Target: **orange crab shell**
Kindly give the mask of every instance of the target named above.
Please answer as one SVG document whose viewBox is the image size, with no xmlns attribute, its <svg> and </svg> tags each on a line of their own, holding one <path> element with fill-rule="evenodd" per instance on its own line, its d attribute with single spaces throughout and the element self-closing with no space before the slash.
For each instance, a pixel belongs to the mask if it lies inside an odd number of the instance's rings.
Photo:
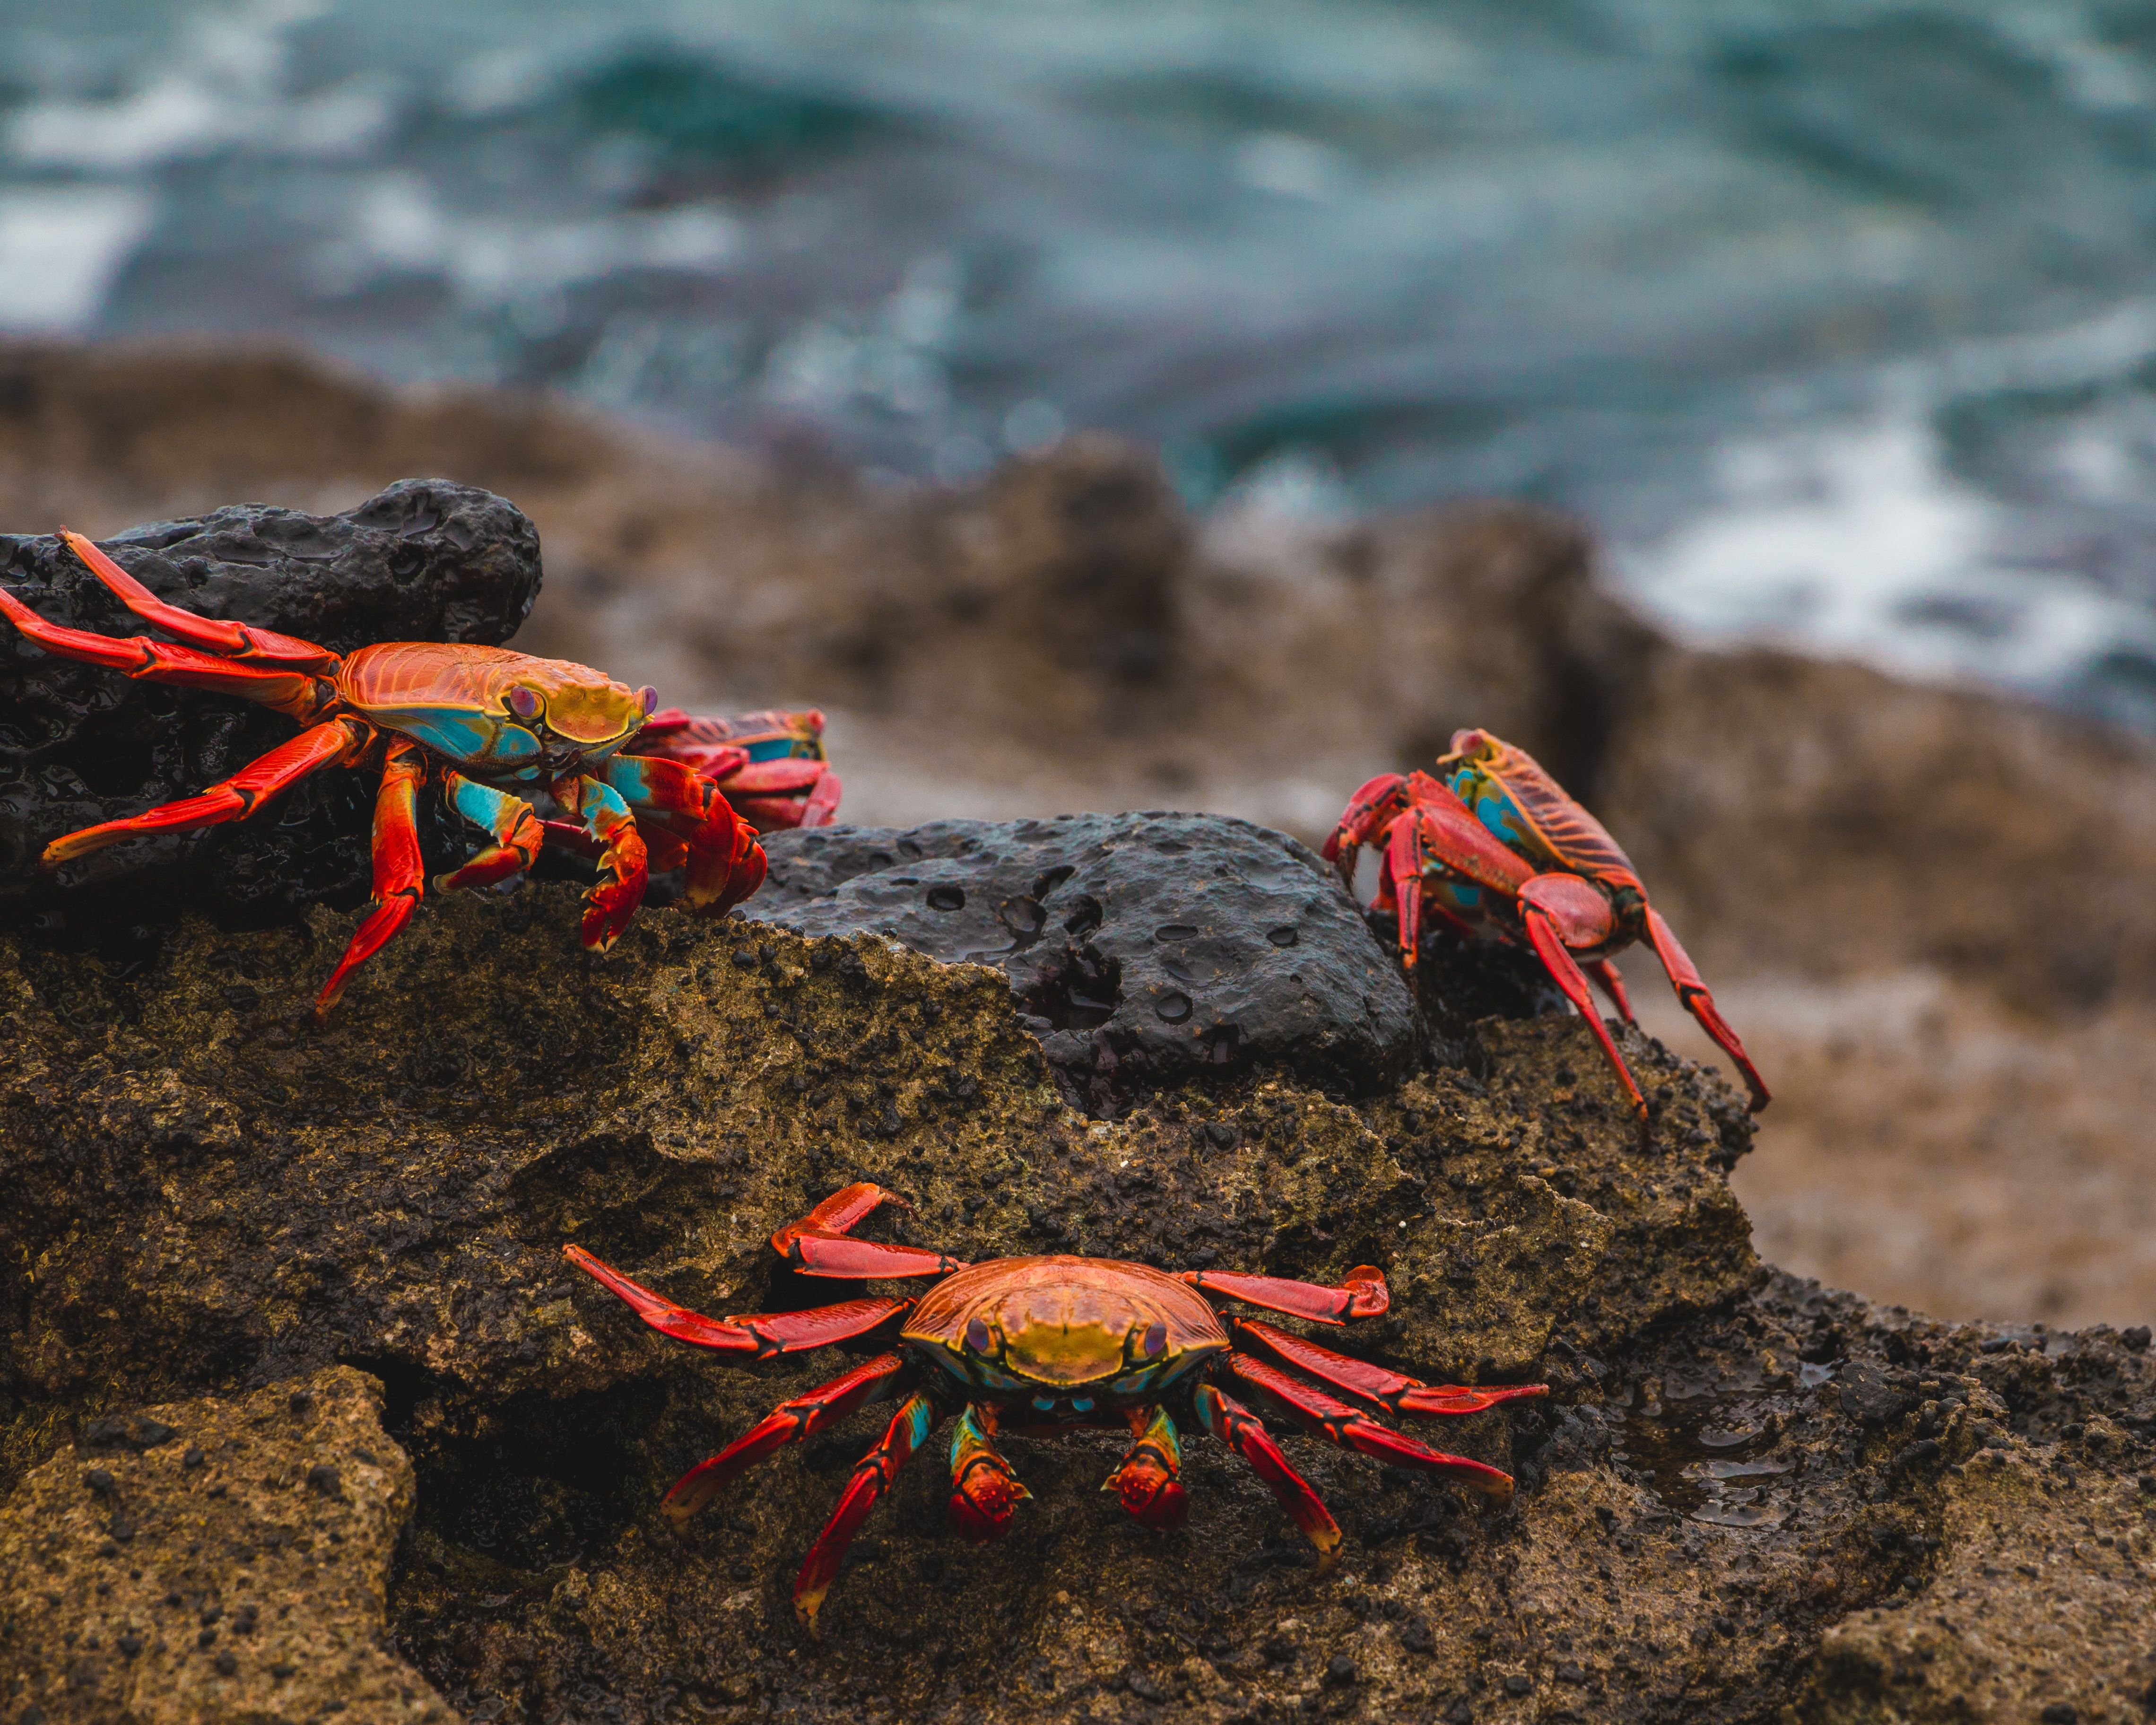
<svg viewBox="0 0 2156 1725">
<path fill-rule="evenodd" d="M 1090 1386 L 1108 1404 L 1151 1399 L 1167 1384 L 1230 1345 L 1226 1329 L 1214 1308 L 1189 1285 L 1148 1266 L 1117 1260 L 1050 1255 L 994 1260 L 960 1271 L 927 1290 L 903 1325 L 901 1339 L 936 1351 L 937 1363 L 974 1391 L 1033 1389 L 1049 1400 Z"/>
</svg>

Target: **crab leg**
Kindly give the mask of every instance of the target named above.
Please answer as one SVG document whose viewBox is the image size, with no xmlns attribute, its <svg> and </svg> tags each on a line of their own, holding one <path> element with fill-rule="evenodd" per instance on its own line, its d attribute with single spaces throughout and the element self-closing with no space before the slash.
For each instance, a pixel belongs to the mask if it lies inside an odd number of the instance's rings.
<svg viewBox="0 0 2156 1725">
<path fill-rule="evenodd" d="M 998 1541 L 1008 1533 L 1016 1504 L 1031 1496 L 995 1445 L 999 1409 L 993 1404 L 969 1404 L 959 1419 L 951 1451 L 952 1492 L 946 1512 L 955 1529 L 971 1543 L 982 1546 Z"/>
<path fill-rule="evenodd" d="M 141 636 L 112 638 L 48 623 L 3 588 L 0 588 L 0 612 L 28 639 L 57 655 L 121 671 L 131 679 L 169 684 L 244 697 L 300 721 L 310 719 L 335 696 L 327 680 L 300 670 L 254 667 L 181 646 L 167 645 Z"/>
<path fill-rule="evenodd" d="M 782 1447 L 802 1442 L 830 1422 L 860 1407 L 890 1399 L 906 1386 L 911 1375 L 901 1355 L 886 1353 L 869 1360 L 841 1376 L 783 1403 L 726 1448 L 684 1474 L 668 1491 L 660 1507 L 677 1526 L 705 1507 L 725 1485 Z"/>
<path fill-rule="evenodd" d="M 1636 1019 L 1620 974 L 1614 965 L 1605 958 L 1589 962 L 1582 967 L 1586 974 L 1603 989 L 1617 1009 L 1619 1017 L 1627 1024 L 1636 1024 Z"/>
<path fill-rule="evenodd" d="M 616 1271 L 578 1245 L 564 1245 L 564 1256 L 631 1307 L 647 1326 L 665 1335 L 706 1348 L 757 1358 L 826 1347 L 873 1331 L 891 1317 L 909 1309 L 912 1301 L 884 1297 L 860 1299 L 792 1312 L 737 1315 L 718 1321 L 680 1306 Z"/>
<path fill-rule="evenodd" d="M 372 837 L 373 906 L 355 932 L 340 963 L 317 998 L 313 1012 L 319 1023 L 338 1001 L 352 972 L 394 937 L 409 918 L 424 891 L 424 869 L 416 828 L 416 798 L 425 776 L 425 757 L 417 744 L 398 738 L 388 749 L 374 812 Z"/>
<path fill-rule="evenodd" d="M 1394 826 L 1388 863 L 1401 883 L 1400 942 L 1404 964 L 1412 969 L 1419 930 L 1422 875 L 1434 865 L 1477 886 L 1510 896 L 1517 894 L 1534 875 L 1532 867 L 1492 834 L 1456 795 L 1439 782 L 1418 773 L 1408 781 L 1414 798 L 1409 814 Z M 1410 901 L 1415 908 L 1412 921 L 1408 911 Z"/>
<path fill-rule="evenodd" d="M 1378 1410 L 1403 1416 L 1430 1418 L 1478 1413 L 1506 1402 L 1546 1395 L 1547 1385 L 1500 1385 L 1485 1389 L 1450 1385 L 1431 1386 L 1373 1363 L 1344 1356 L 1261 1321 L 1230 1318 L 1230 1328 L 1238 1340 L 1260 1346 L 1286 1363 L 1317 1378 L 1350 1398 Z"/>
<path fill-rule="evenodd" d="M 1722 1019 L 1697 970 L 1661 914 L 1650 906 L 1645 913 L 1650 942 L 1683 1006 L 1738 1065 L 1751 1090 L 1751 1111 L 1758 1112 L 1772 1098 L 1768 1089 L 1733 1029 Z"/>
<path fill-rule="evenodd" d="M 901 1196 L 870 1182 L 856 1182 L 838 1190 L 818 1204 L 803 1217 L 779 1229 L 771 1238 L 771 1245 L 783 1256 L 788 1254 L 793 1238 L 803 1230 L 835 1235 L 846 1234 L 885 1204 L 911 1214 L 911 1206 Z"/>
<path fill-rule="evenodd" d="M 1230 1373 L 1281 1406 L 1308 1430 L 1342 1447 L 1374 1457 L 1389 1464 L 1445 1473 L 1501 1505 L 1511 1500 L 1514 1484 L 1510 1476 L 1486 1464 L 1432 1450 L 1376 1422 L 1358 1410 L 1251 1356 L 1231 1352 L 1226 1363 Z"/>
<path fill-rule="evenodd" d="M 596 778 L 585 775 L 557 782 L 552 788 L 557 800 L 569 812 L 582 815 L 583 833 L 601 844 L 600 879 L 585 895 L 581 938 L 587 947 L 603 952 L 609 949 L 632 918 L 643 897 L 648 876 L 647 850 L 626 803 L 611 787 Z"/>
<path fill-rule="evenodd" d="M 495 842 L 479 851 L 454 872 L 439 877 L 434 884 L 439 891 L 486 887 L 530 867 L 536 860 L 543 841 L 543 830 L 531 806 L 515 795 L 484 785 L 450 769 L 444 776 L 444 792 L 451 806 L 465 819 L 494 834 Z"/>
<path fill-rule="evenodd" d="M 1608 905 L 1599 892 L 1577 876 L 1554 874 L 1535 877 L 1521 891 L 1520 908 L 1522 924 L 1529 941 L 1553 980 L 1587 1022 L 1626 1093 L 1644 1132 L 1649 1126 L 1646 1101 L 1613 1040 L 1589 989 L 1588 980 L 1568 949 L 1571 945 L 1591 946 L 1606 937 L 1606 929 L 1599 936 L 1578 913 L 1585 907 L 1583 895 L 1592 898 L 1607 920 Z"/>
<path fill-rule="evenodd" d="M 1389 772 L 1369 779 L 1353 793 L 1321 851 L 1322 860 L 1334 865 L 1344 886 L 1352 892 L 1359 850 L 1399 815 L 1406 806 L 1404 777 Z"/>
<path fill-rule="evenodd" d="M 783 1227 L 771 1237 L 772 1247 L 803 1274 L 842 1278 L 900 1278 L 947 1274 L 966 1266 L 963 1263 L 923 1248 L 850 1240 L 850 1230 L 885 1204 L 908 1212 L 911 1207 L 896 1194 L 870 1183 L 853 1183 L 825 1199 L 799 1220 Z"/>
<path fill-rule="evenodd" d="M 793 1601 L 799 1620 L 814 1634 L 816 1617 L 853 1537 L 906 1461 L 925 1444 L 937 1420 L 933 1405 L 927 1395 L 916 1391 L 897 1410 L 880 1441 L 859 1461 L 838 1506 L 803 1563 L 794 1584 Z"/>
<path fill-rule="evenodd" d="M 685 902 L 694 914 L 716 916 L 752 894 L 763 880 L 767 864 L 753 829 L 740 819 L 714 783 L 681 762 L 647 756 L 616 754 L 604 767 L 607 781 L 643 824 L 648 824 L 683 847 L 687 869 Z"/>
<path fill-rule="evenodd" d="M 1261 1422 L 1254 1414 L 1209 1384 L 1199 1384 L 1194 1392 L 1194 1406 L 1203 1429 L 1248 1461 L 1300 1529 L 1317 1549 L 1319 1571 L 1328 1571 L 1337 1563 L 1342 1537 L 1340 1529 L 1309 1484 L 1291 1466 Z"/>
<path fill-rule="evenodd" d="M 1389 1308 L 1389 1292 L 1381 1271 L 1373 1266 L 1360 1266 L 1350 1270 L 1342 1286 L 1336 1287 L 1281 1278 L 1209 1271 L 1183 1271 L 1177 1278 L 1204 1293 L 1321 1322 L 1339 1324 L 1348 1319 L 1380 1316 Z"/>
<path fill-rule="evenodd" d="M 298 780 L 327 766 L 355 764 L 372 732 L 356 718 L 340 718 L 309 728 L 254 761 L 233 777 L 194 796 L 152 809 L 140 814 L 81 829 L 52 841 L 44 851 L 40 865 L 49 870 L 133 836 L 162 831 L 191 830 L 249 817 Z"/>
<path fill-rule="evenodd" d="M 341 656 L 315 644 L 239 623 L 205 619 L 166 603 L 142 585 L 85 536 L 64 528 L 59 535 L 100 579 L 135 614 L 191 645 L 231 658 L 331 675 L 341 664 Z"/>
<path fill-rule="evenodd" d="M 853 1240 L 841 1234 L 798 1228 L 790 1234 L 785 1250 L 789 1262 L 800 1272 L 812 1276 L 852 1279 L 889 1279 L 947 1275 L 968 1267 L 965 1263 L 926 1248 Z"/>
<path fill-rule="evenodd" d="M 1173 1421 L 1163 1407 L 1129 1409 L 1129 1425 L 1135 1441 L 1101 1489 L 1116 1492 L 1125 1510 L 1146 1527 L 1168 1532 L 1183 1525 L 1188 1517 L 1188 1496 L 1179 1480 L 1180 1454 L 1178 1435 Z"/>
</svg>

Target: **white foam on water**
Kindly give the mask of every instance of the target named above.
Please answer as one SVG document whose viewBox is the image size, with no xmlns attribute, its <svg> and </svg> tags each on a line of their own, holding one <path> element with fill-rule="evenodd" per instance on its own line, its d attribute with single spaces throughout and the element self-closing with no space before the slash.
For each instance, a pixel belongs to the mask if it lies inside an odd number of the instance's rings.
<svg viewBox="0 0 2156 1725">
<path fill-rule="evenodd" d="M 157 202 L 147 192 L 127 187 L 74 187 L 0 189 L 0 330 L 13 334 L 74 334 L 94 326 L 115 281 L 151 228 Z"/>
<path fill-rule="evenodd" d="M 333 85 L 300 95 L 288 94 L 288 31 L 326 9 L 316 0 L 261 0 L 190 18 L 156 70 L 120 95 L 104 99 L 55 95 L 28 103 L 11 117 L 5 133 L 7 151 L 22 166 L 116 173 L 139 172 L 172 162 L 243 147 L 270 155 L 333 157 L 363 155 L 386 133 L 395 117 L 400 90 L 397 81 L 379 74 L 359 73 Z"/>
<path fill-rule="evenodd" d="M 468 305 L 496 305 L 544 295 L 618 271 L 638 267 L 711 272 L 734 261 L 742 247 L 742 226 L 732 214 L 714 204 L 692 204 L 657 212 L 630 212 L 560 223 L 475 217 L 445 209 L 419 175 L 393 172 L 368 176 L 357 189 L 344 232 L 315 259 L 315 277 L 325 288 L 350 293 L 379 278 L 406 274 L 444 276 Z"/>
<path fill-rule="evenodd" d="M 1615 561 L 1625 585 L 1680 629 L 1704 640 L 1771 639 L 1811 652 L 1862 660 L 1903 675 L 1935 678 L 1977 675 L 2035 691 L 2060 686 L 2097 655 L 2124 644 L 2156 649 L 2156 623 L 2144 609 L 2073 573 L 2017 567 L 2004 548 L 2010 512 L 1946 470 L 1928 416 L 1913 404 L 1854 422 L 1731 441 L 1717 452 L 1717 501 L 1658 543 L 1620 547 Z M 2088 343 L 2024 347 L 2020 372 L 2068 370 L 2092 360 Z"/>
</svg>

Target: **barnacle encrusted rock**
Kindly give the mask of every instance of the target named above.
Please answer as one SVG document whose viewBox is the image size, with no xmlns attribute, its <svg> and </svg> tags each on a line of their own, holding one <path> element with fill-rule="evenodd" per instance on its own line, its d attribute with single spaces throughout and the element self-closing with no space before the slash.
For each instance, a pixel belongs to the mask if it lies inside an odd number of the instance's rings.
<svg viewBox="0 0 2156 1725">
<path fill-rule="evenodd" d="M 414 1717 L 434 1695 L 388 1687 L 399 1659 L 468 1718 L 1041 1720 L 1353 1717 L 1390 1720 L 1986 1718 L 2129 1718 L 2151 1676 L 2113 1622 L 2045 1612 L 2148 1595 L 2156 1498 L 2145 1486 L 2156 1409 L 2146 1332 L 2061 1334 L 1940 1325 L 1774 1275 L 1758 1264 L 1722 1175 L 1750 1144 L 1748 1117 L 1719 1081 L 1630 1032 L 1624 1052 L 1649 1093 L 1656 1130 L 1644 1147 L 1584 1024 L 1560 1017 L 1451 1022 L 1410 1077 L 1353 1097 L 1270 1064 L 1132 1086 L 1103 1119 L 1065 1096 L 1000 968 L 937 963 L 882 935 L 807 937 L 768 924 L 642 916 L 604 960 L 580 951 L 572 891 L 432 901 L 318 1030 L 305 1009 L 346 930 L 338 917 L 253 933 L 186 925 L 145 971 L 0 939 L 0 1552 L 33 1552 L 100 1420 L 210 1429 L 351 1366 L 383 1385 L 382 1427 L 410 1461 L 415 1491 L 383 1603 L 354 1599 L 350 1644 L 382 1648 L 337 1723 Z M 809 1644 L 787 1602 L 792 1574 L 876 1426 L 874 1409 L 772 1461 L 678 1533 L 655 1511 L 665 1483 L 781 1399 L 843 1369 L 843 1353 L 735 1368 L 652 1335 L 559 1257 L 572 1239 L 686 1302 L 721 1314 L 831 1299 L 780 1271 L 765 1238 L 819 1196 L 857 1177 L 906 1193 L 915 1210 L 869 1224 L 968 1258 L 1055 1250 L 1331 1279 L 1361 1261 L 1387 1268 L 1394 1312 L 1324 1337 L 1432 1379 L 1546 1378 L 1552 1399 L 1424 1434 L 1516 1471 L 1515 1507 L 1480 1516 L 1448 1489 L 1297 1436 L 1285 1441 L 1348 1533 L 1346 1561 L 1327 1579 L 1246 1467 L 1195 1434 L 1185 1446 L 1190 1527 L 1148 1536 L 1098 1489 L 1122 1445 L 1111 1433 L 1009 1445 L 1033 1495 L 1005 1544 L 975 1551 L 947 1530 L 939 1445 L 915 1461 L 868 1525 Z M 45 1584 L 17 1562 L 0 1574 L 0 1617 L 27 1663 L 0 1718 L 101 1719 L 67 1684 L 80 1650 L 43 1629 Z M 192 1585 L 251 1599 L 274 1572 L 203 1537 Z M 204 1717 L 175 1679 L 132 1702 L 141 1717 Z M 403 1521 L 396 1450 L 357 1438 L 385 1470 L 381 1525 Z M 2041 1662 L 2009 1651 L 2017 1625 L 2043 1639 Z M 258 1717 L 320 1717 L 316 1694 Z"/>
<path fill-rule="evenodd" d="M 36 867 L 44 845 L 60 834 L 196 793 L 290 736 L 291 722 L 246 701 L 130 680 L 120 673 L 45 654 L 0 623 L 0 916 L 38 918 L 49 929 L 65 921 L 108 935 L 177 902 L 255 920 L 365 896 L 371 791 L 353 774 L 321 774 L 285 793 L 273 816 L 193 834 L 136 840 L 71 865 L 59 882 Z M 514 506 L 487 491 L 443 480 L 403 480 L 348 511 L 323 517 L 259 504 L 226 507 L 199 518 L 138 526 L 103 542 L 117 562 L 160 597 L 207 617 L 267 627 L 344 652 L 375 641 L 417 639 L 500 644 L 516 629 L 536 599 L 541 578 L 537 531 Z M 47 621 L 124 638 L 146 630 L 54 535 L 0 536 L 0 583 Z"/>
</svg>

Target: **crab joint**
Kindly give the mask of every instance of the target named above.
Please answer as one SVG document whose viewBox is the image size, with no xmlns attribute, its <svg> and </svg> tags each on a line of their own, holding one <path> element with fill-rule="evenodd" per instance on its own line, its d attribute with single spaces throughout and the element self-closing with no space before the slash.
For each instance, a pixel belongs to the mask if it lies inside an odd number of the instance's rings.
<svg viewBox="0 0 2156 1725">
<path fill-rule="evenodd" d="M 951 1453 L 952 1489 L 947 1512 L 956 1530 L 972 1543 L 983 1545 L 998 1541 L 1008 1533 L 1016 1504 L 1030 1495 L 993 1445 L 997 1409 L 969 1405 L 958 1421 Z"/>
<path fill-rule="evenodd" d="M 1176 1428 L 1164 1409 L 1156 1406 L 1148 1410 L 1132 1409 L 1128 1417 L 1136 1441 L 1101 1488 L 1116 1493 L 1125 1510 L 1143 1526 L 1156 1531 L 1171 1531 L 1182 1526 L 1188 1517 L 1188 1497 L 1179 1480 L 1179 1444 Z"/>
</svg>

